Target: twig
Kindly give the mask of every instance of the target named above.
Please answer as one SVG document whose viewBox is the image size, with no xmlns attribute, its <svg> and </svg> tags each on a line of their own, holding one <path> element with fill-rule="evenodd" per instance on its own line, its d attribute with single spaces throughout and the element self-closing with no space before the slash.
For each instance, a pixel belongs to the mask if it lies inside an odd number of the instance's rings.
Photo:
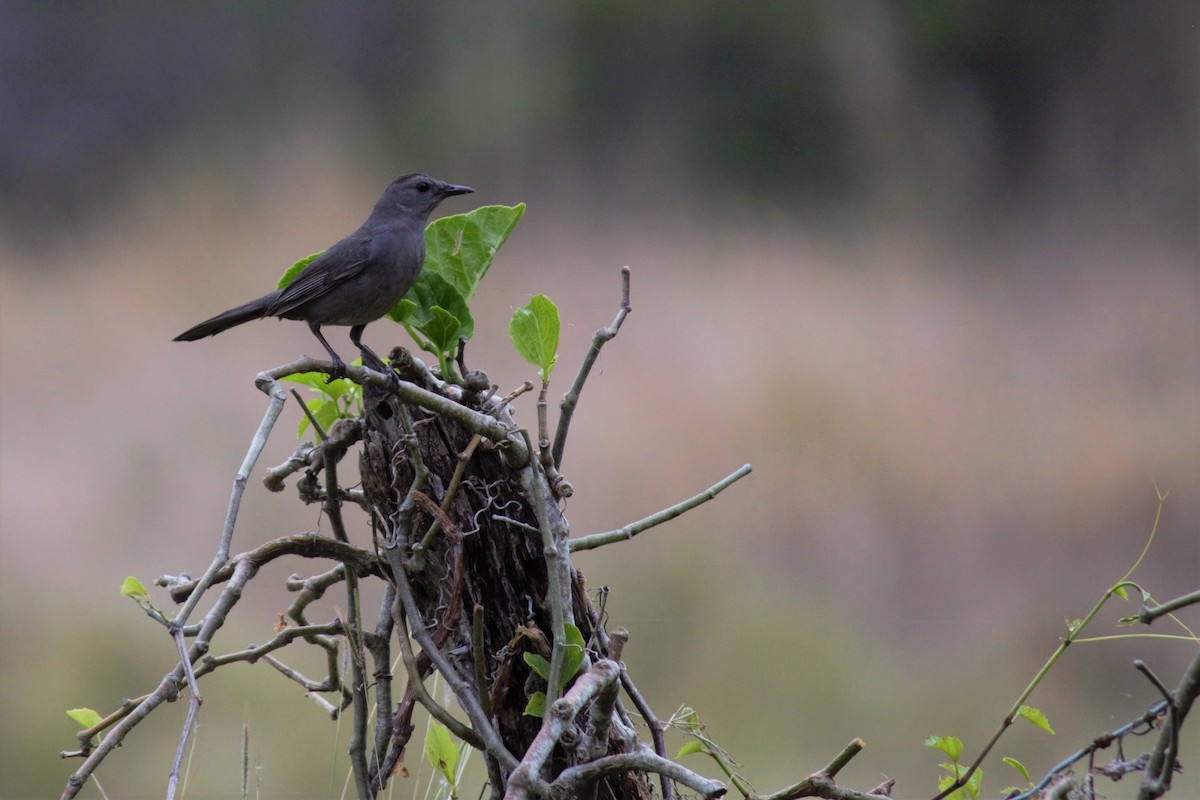
<svg viewBox="0 0 1200 800">
<path fill-rule="evenodd" d="M 571 552 L 587 550 L 631 538 L 646 530 L 666 522 L 707 501 L 712 499 L 723 490 L 752 471 L 751 465 L 747 464 L 706 490 L 686 500 L 643 519 L 612 531 L 589 535 L 570 540 L 569 545 Z"/>
<path fill-rule="evenodd" d="M 456 696 L 460 706 L 466 713 L 471 723 L 471 728 L 455 734 L 479 749 L 484 749 L 495 757 L 506 771 L 516 768 L 517 760 L 508 750 L 489 720 L 485 717 L 471 688 L 433 641 L 421 620 L 408 576 L 401 559 L 402 540 L 386 551 L 396 580 L 397 600 L 402 610 L 396 617 L 402 650 L 406 655 L 406 667 L 412 650 L 407 644 L 408 628 Z M 419 695 L 425 688 L 411 679 L 412 671 L 410 667 L 410 684 Z"/>
<path fill-rule="evenodd" d="M 595 663 L 590 670 L 581 674 L 563 697 L 547 704 L 543 723 L 534 739 L 528 747 L 520 763 L 510 775 L 506 797 L 512 800 L 527 797 L 531 789 L 540 795 L 542 768 L 583 706 L 604 691 L 614 691 L 620 674 L 620 666 L 611 660 L 603 659 Z"/>
<path fill-rule="evenodd" d="M 176 752 L 169 775 L 166 796 L 167 800 L 173 800 L 177 788 L 180 775 L 180 769 L 187 745 L 202 699 L 192 665 L 192 655 L 188 652 L 183 631 L 178 627 L 172 627 L 172 635 L 180 657 L 180 661 L 189 691 L 189 701 Z"/>
<path fill-rule="evenodd" d="M 240 503 L 250 474 L 282 410 L 287 397 L 286 391 L 282 385 L 265 373 L 260 373 L 256 378 L 256 386 L 269 396 L 268 407 L 260 424 L 253 437 L 247 453 L 235 476 L 231 494 L 217 552 L 204 574 L 196 583 L 196 587 L 172 621 L 175 626 L 183 627 L 202 596 L 213 581 L 215 574 L 227 563 Z"/>
<path fill-rule="evenodd" d="M 233 575 L 213 606 L 203 619 L 200 629 L 188 652 L 188 658 L 184 659 L 163 677 L 155 691 L 148 695 L 111 729 L 80 766 L 69 778 L 62 794 L 63 800 L 75 797 L 91 775 L 111 750 L 120 745 L 127 734 L 161 704 L 177 697 L 179 684 L 184 680 L 184 661 L 193 661 L 205 652 L 212 637 L 224 622 L 228 614 L 241 596 L 246 584 L 257 571 L 257 566 L 249 560 L 238 558 L 235 562 Z"/>
<path fill-rule="evenodd" d="M 574 622 L 570 596 L 570 558 L 566 544 L 569 531 L 557 505 L 548 497 L 549 489 L 540 472 L 530 463 L 519 471 L 522 489 L 534 513 L 542 539 L 544 556 L 546 560 L 548 584 L 547 598 L 550 610 L 553 639 L 546 693 L 547 708 L 556 700 L 568 676 L 563 675 L 565 639 L 565 624 Z"/>
<path fill-rule="evenodd" d="M 402 402 L 416 405 L 455 421 L 473 433 L 477 433 L 505 448 L 510 459 L 516 464 L 523 464 L 530 458 L 530 451 L 519 437 L 513 436 L 507 427 L 490 415 L 478 412 L 452 399 L 434 393 L 410 382 L 360 366 L 347 365 L 347 377 L 361 385 L 369 385 L 394 393 Z M 298 372 L 320 372 L 331 374 L 333 370 L 331 363 L 313 358 L 305 357 L 260 373 L 259 380 L 274 381 Z"/>
<path fill-rule="evenodd" d="M 1171 780 L 1176 764 L 1180 729 L 1193 704 L 1200 693 L 1200 653 L 1193 660 L 1174 694 L 1166 692 L 1160 681 L 1152 679 L 1165 695 L 1164 701 L 1167 705 L 1167 718 L 1151 751 L 1139 791 L 1138 800 L 1154 800 L 1162 795 L 1170 788 Z M 1149 670 L 1142 670 L 1149 675 Z"/>
<path fill-rule="evenodd" d="M 554 466 L 561 471 L 563 454 L 570 424 L 584 384 L 599 355 L 603 345 L 616 336 L 625 318 L 631 312 L 630 295 L 630 268 L 626 266 L 621 269 L 622 279 L 622 300 L 618 311 L 611 325 L 595 332 L 589 349 L 580 365 L 573 383 L 560 403 L 560 414 L 552 451 Z"/>
</svg>

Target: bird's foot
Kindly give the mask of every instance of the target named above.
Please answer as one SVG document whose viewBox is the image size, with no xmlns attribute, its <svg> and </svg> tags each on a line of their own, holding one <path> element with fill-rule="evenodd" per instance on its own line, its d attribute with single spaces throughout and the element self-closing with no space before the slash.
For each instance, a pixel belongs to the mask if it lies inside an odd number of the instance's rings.
<svg viewBox="0 0 1200 800">
<path fill-rule="evenodd" d="M 333 362 L 333 368 L 325 380 L 327 384 L 339 379 L 345 379 L 347 376 L 347 367 L 344 361 L 339 358 L 335 358 Z"/>
</svg>

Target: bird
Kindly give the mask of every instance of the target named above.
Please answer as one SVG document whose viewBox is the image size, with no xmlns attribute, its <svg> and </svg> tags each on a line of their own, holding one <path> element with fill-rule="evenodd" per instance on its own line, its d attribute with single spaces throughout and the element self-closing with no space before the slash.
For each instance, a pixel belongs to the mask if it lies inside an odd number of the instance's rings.
<svg viewBox="0 0 1200 800">
<path fill-rule="evenodd" d="M 249 321 L 269 317 L 304 321 L 334 361 L 329 381 L 346 375 L 346 365 L 321 332 L 322 325 L 350 326 L 349 338 L 363 355 L 384 363 L 361 339 L 366 326 L 389 312 L 414 284 L 422 268 L 425 255 L 424 230 L 429 216 L 445 198 L 474 192 L 471 187 L 446 183 L 418 172 L 399 177 L 386 188 L 363 225 L 316 257 L 286 286 L 217 315 L 194 326 L 175 337 L 173 341 L 192 341 L 212 336 Z"/>
</svg>

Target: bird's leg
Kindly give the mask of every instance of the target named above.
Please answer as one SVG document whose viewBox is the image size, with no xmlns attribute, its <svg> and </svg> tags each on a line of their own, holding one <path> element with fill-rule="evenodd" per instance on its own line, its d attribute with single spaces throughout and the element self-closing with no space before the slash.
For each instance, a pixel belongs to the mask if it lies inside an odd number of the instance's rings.
<svg viewBox="0 0 1200 800">
<path fill-rule="evenodd" d="M 393 381 L 398 381 L 397 375 L 371 348 L 361 341 L 361 337 L 365 329 L 366 324 L 351 327 L 349 334 L 351 341 L 360 351 L 364 359 L 364 364 L 370 363 L 371 368 L 376 369 L 390 376 Z"/>
<path fill-rule="evenodd" d="M 320 325 L 316 323 L 310 322 L 309 327 L 311 331 L 320 342 L 332 359 L 334 369 L 327 379 L 327 383 L 333 380 L 346 377 L 346 364 L 333 349 L 320 331 Z"/>
</svg>

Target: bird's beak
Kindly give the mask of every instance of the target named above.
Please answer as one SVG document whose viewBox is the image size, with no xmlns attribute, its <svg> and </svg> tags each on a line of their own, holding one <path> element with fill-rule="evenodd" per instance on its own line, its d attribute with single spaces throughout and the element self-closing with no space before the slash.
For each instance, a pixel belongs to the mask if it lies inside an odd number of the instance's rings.
<svg viewBox="0 0 1200 800">
<path fill-rule="evenodd" d="M 474 192 L 474 189 L 470 187 L 462 185 L 447 185 L 443 190 L 444 195 L 449 196 L 465 194 Z"/>
</svg>

